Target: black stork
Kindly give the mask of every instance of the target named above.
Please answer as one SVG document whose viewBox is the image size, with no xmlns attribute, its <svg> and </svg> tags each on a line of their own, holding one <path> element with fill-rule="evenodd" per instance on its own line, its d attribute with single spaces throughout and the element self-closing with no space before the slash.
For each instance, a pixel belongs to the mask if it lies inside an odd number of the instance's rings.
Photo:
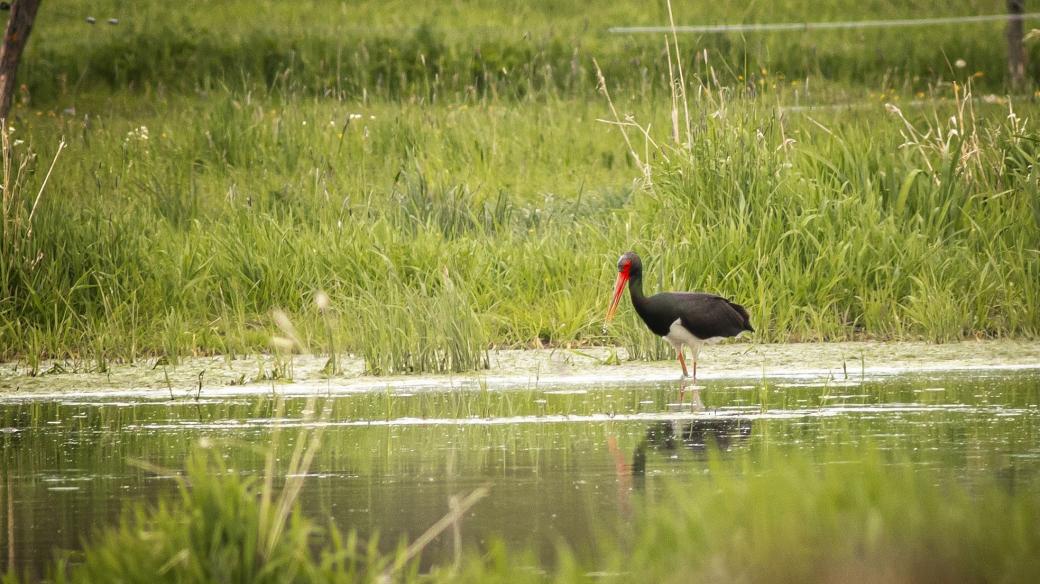
<svg viewBox="0 0 1040 584">
<path fill-rule="evenodd" d="M 697 360 L 700 349 L 704 344 L 716 342 L 727 337 L 734 337 L 746 331 L 754 332 L 746 308 L 718 295 L 696 292 L 662 292 L 649 297 L 644 295 L 642 284 L 642 262 L 635 252 L 626 252 L 619 259 L 617 265 L 618 273 L 613 296 L 606 318 L 607 324 L 611 321 L 618 307 L 624 287 L 627 281 L 634 309 L 649 329 L 669 342 L 676 350 L 685 378 L 689 376 L 683 352 L 684 345 L 690 347 L 693 358 L 693 383 L 696 383 Z"/>
</svg>

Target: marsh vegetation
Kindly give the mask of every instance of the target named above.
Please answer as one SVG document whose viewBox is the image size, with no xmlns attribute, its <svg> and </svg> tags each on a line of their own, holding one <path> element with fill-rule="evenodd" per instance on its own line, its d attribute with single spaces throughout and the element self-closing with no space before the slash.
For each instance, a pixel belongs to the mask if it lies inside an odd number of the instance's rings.
<svg viewBox="0 0 1040 584">
<path fill-rule="evenodd" d="M 1009 89 L 1001 23 L 899 29 L 682 36 L 611 34 L 609 26 L 668 23 L 670 3 L 533 2 L 520 4 L 308 1 L 191 3 L 68 0 L 42 9 L 19 76 L 23 88 L 0 138 L 3 165 L 0 234 L 0 357 L 19 372 L 72 384 L 124 378 L 119 365 L 147 363 L 152 378 L 166 380 L 154 398 L 5 397 L 0 406 L 5 581 L 48 577 L 56 581 L 437 581 L 744 580 L 1027 581 L 1040 570 L 1037 373 L 884 379 L 827 376 L 805 386 L 777 381 L 712 382 L 696 411 L 675 406 L 675 384 L 505 387 L 412 392 L 401 385 L 309 399 L 205 395 L 202 374 L 177 369 L 186 357 L 275 355 L 232 383 L 291 381 L 297 352 L 320 354 L 327 386 L 344 376 L 471 372 L 486 367 L 497 348 L 614 346 L 638 361 L 672 356 L 627 310 L 608 331 L 601 324 L 618 254 L 635 248 L 647 263 L 648 291 L 698 289 L 721 293 L 745 304 L 758 331 L 752 341 L 1035 339 L 1040 331 L 1040 158 L 1035 87 Z M 781 1 L 766 3 L 674 2 L 677 22 L 779 22 L 1002 13 L 1005 2 Z M 169 376 L 199 381 L 191 399 L 175 393 Z"/>
<path fill-rule="evenodd" d="M 863 32 L 854 43 L 839 34 L 683 37 L 679 44 L 686 86 L 676 89 L 675 54 L 662 37 L 611 35 L 599 23 L 667 22 L 665 5 L 643 12 L 623 5 L 586 18 L 564 18 L 582 9 L 530 5 L 501 22 L 491 6 L 427 8 L 399 13 L 320 2 L 293 9 L 232 3 L 212 11 L 147 3 L 89 4 L 90 11 L 124 14 L 119 26 L 91 28 L 78 17 L 88 4 L 73 2 L 42 16 L 23 75 L 28 91 L 7 131 L 4 242 L 0 274 L 0 358 L 75 357 L 97 362 L 269 350 L 272 309 L 287 310 L 308 346 L 363 354 L 372 373 L 454 371 L 483 367 L 487 347 L 621 343 L 637 358 L 662 357 L 665 349 L 628 319 L 605 336 L 601 329 L 602 295 L 619 251 L 639 249 L 663 289 L 708 289 L 742 300 L 755 316 L 762 341 L 1035 336 L 1039 327 L 1038 199 L 1033 99 L 1000 94 L 999 25 Z M 783 2 L 754 13 L 756 19 L 823 17 L 810 3 Z M 880 1 L 842 14 L 897 14 L 939 10 L 939 4 L 891 5 Z M 740 18 L 719 8 L 676 6 L 683 20 Z M 321 289 L 332 299 L 325 316 L 311 301 Z M 618 117 L 612 116 L 592 59 L 598 64 Z M 63 140 L 65 147 L 41 195 L 42 184 Z M 961 69 L 948 62 L 953 54 L 970 64 Z"/>
</svg>

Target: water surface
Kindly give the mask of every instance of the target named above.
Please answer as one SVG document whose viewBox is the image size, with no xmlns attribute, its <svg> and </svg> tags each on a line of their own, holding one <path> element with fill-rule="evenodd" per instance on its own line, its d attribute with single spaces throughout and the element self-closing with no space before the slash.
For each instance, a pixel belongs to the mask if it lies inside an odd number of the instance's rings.
<svg viewBox="0 0 1040 584">
<path fill-rule="evenodd" d="M 192 400 L 100 399 L 89 397 L 1 402 L 0 566 L 39 572 L 58 549 L 76 549 L 93 529 L 114 523 L 130 502 L 155 500 L 176 490 L 176 482 L 153 468 L 183 469 L 185 456 L 201 442 L 221 451 L 233 473 L 260 474 L 266 448 L 276 441 L 285 463 L 300 427 L 323 427 L 322 446 L 308 474 L 301 501 L 307 515 L 318 523 L 358 529 L 366 538 L 378 532 L 388 548 L 401 537 L 415 537 L 447 512 L 449 497 L 489 484 L 492 493 L 468 514 L 462 526 L 465 545 L 478 546 L 494 537 L 540 550 L 548 558 L 557 540 L 567 540 L 581 554 L 592 555 L 592 537 L 598 531 L 624 528 L 645 505 L 664 504 L 666 482 L 708 480 L 710 456 L 746 455 L 751 462 L 805 452 L 819 464 L 840 464 L 877 450 L 892 464 L 912 464 L 922 472 L 966 482 L 996 476 L 1010 488 L 1040 488 L 1040 371 L 904 376 L 859 380 L 778 383 L 714 382 L 701 391 L 687 393 L 680 407 L 676 383 L 478 391 L 382 391 L 323 397 L 309 405 L 306 397 L 286 398 L 281 415 L 271 396 Z M 451 557 L 451 537 L 443 537 L 427 549 L 426 561 Z"/>
</svg>

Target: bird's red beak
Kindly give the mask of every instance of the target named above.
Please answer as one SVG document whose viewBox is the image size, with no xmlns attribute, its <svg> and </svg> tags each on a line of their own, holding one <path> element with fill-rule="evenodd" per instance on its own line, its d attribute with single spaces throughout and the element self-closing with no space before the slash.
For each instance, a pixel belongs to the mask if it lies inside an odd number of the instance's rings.
<svg viewBox="0 0 1040 584">
<path fill-rule="evenodd" d="M 612 320 L 619 304 L 625 285 L 629 279 L 630 275 L 630 265 L 625 265 L 623 269 L 618 274 L 614 290 L 613 297 L 606 316 L 606 323 L 610 323 Z"/>
</svg>

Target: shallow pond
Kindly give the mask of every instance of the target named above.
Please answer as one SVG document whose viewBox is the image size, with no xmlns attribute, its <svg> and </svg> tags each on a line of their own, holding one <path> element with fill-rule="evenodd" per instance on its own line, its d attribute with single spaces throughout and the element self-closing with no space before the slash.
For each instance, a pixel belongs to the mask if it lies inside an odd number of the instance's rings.
<svg viewBox="0 0 1040 584">
<path fill-rule="evenodd" d="M 309 470 L 301 500 L 305 513 L 320 525 L 332 520 L 341 528 L 356 528 L 364 537 L 378 532 L 388 548 L 402 537 L 416 537 L 448 511 L 448 498 L 488 484 L 492 493 L 469 512 L 462 525 L 464 543 L 471 546 L 496 538 L 549 553 L 560 538 L 570 542 L 579 554 L 589 553 L 593 534 L 625 524 L 642 505 L 663 503 L 665 482 L 704 480 L 710 451 L 718 447 L 723 457 L 743 453 L 751 460 L 801 451 L 822 465 L 843 463 L 867 449 L 880 449 L 892 464 L 907 464 L 967 482 L 995 476 L 1012 488 L 1040 489 L 1040 371 L 882 377 L 857 381 L 713 382 L 702 391 L 687 391 L 685 405 L 678 405 L 676 383 L 479 391 L 368 392 L 317 398 L 288 397 L 281 415 L 272 397 L 162 401 L 69 397 L 53 401 L 0 401 L 0 495 L 0 566 L 39 571 L 58 549 L 76 549 L 93 529 L 114 523 L 129 502 L 154 500 L 177 489 L 175 481 L 154 469 L 183 469 L 185 455 L 201 442 L 222 451 L 233 472 L 260 474 L 266 446 L 277 440 L 282 463 L 287 462 L 299 427 L 323 427 L 322 446 Z M 437 539 L 425 552 L 426 561 L 452 557 L 451 534 Z"/>
</svg>

